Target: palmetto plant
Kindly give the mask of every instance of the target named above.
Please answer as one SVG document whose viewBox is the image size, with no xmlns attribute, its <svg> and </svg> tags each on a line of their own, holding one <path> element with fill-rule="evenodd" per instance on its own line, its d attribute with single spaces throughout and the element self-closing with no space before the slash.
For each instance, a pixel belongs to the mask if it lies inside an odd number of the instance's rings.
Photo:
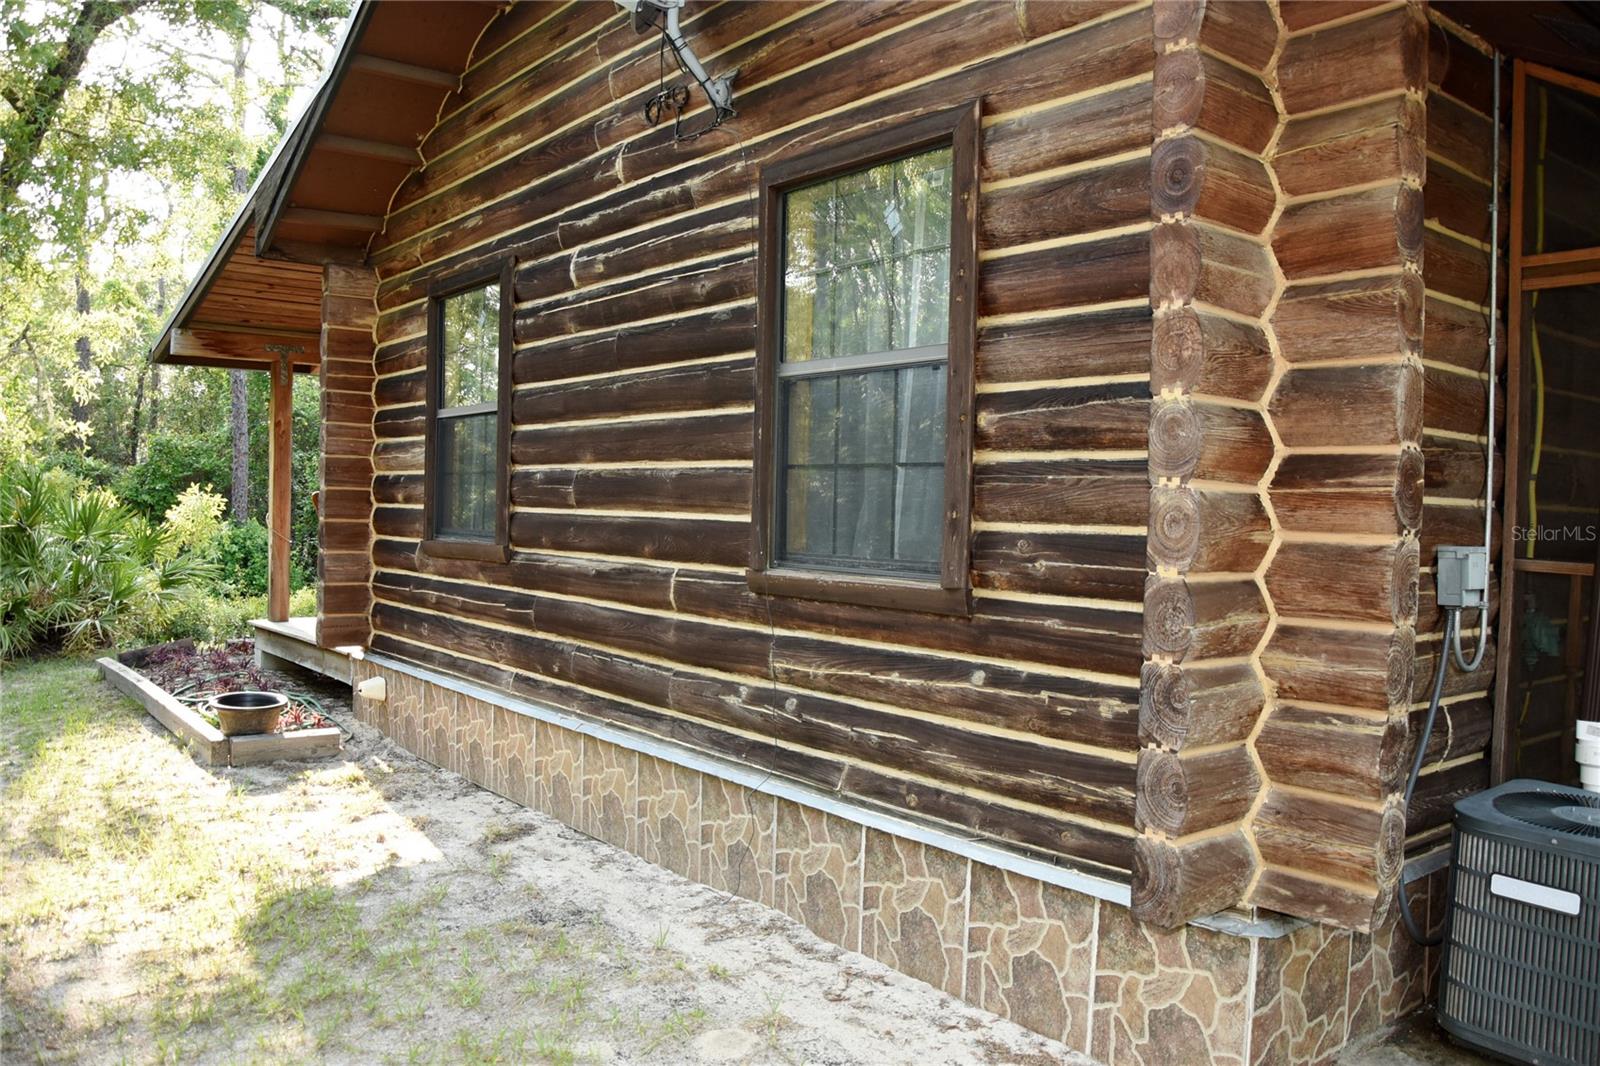
<svg viewBox="0 0 1600 1066">
<path fill-rule="evenodd" d="M 106 490 L 85 488 L 69 477 L 19 465 L 0 476 L 0 659 L 11 658 L 37 648 L 81 649 L 102 646 L 146 626 L 174 601 L 180 591 L 210 577 L 212 564 L 175 549 L 173 533 L 134 515 Z"/>
</svg>

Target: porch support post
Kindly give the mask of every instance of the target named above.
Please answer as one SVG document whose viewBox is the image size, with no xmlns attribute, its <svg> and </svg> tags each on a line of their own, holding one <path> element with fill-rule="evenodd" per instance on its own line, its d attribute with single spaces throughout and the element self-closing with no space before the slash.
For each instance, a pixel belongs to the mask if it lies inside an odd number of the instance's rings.
<svg viewBox="0 0 1600 1066">
<path fill-rule="evenodd" d="M 268 511 L 269 539 L 268 562 L 268 619 L 281 623 L 289 619 L 290 569 L 292 418 L 292 367 L 287 355 L 278 355 L 271 369 Z"/>
<path fill-rule="evenodd" d="M 324 267 L 320 372 L 321 404 L 320 506 L 318 516 L 317 644 L 324 648 L 367 644 L 370 637 L 371 579 L 371 544 L 373 531 L 374 343 L 376 275 L 370 268 L 331 264 Z"/>
</svg>

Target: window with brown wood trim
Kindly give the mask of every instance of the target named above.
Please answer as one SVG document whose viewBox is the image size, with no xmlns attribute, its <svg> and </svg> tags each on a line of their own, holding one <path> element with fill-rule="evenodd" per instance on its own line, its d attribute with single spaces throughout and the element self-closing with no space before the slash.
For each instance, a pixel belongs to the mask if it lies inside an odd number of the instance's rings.
<svg viewBox="0 0 1600 1066">
<path fill-rule="evenodd" d="M 948 613 L 968 611 L 976 280 L 976 216 L 979 110 L 975 102 L 769 165 L 760 175 L 756 432 L 751 587 L 765 593 Z"/>
<path fill-rule="evenodd" d="M 423 551 L 433 556 L 503 561 L 509 557 L 509 518 L 508 495 L 511 392 L 512 264 L 509 260 L 437 280 L 428 287 Z"/>
</svg>

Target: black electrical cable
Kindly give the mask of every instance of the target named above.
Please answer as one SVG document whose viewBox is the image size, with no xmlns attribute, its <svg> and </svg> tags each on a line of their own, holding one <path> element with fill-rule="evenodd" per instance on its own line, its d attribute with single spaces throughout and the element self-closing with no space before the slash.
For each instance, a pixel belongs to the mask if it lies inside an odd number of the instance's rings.
<svg viewBox="0 0 1600 1066">
<path fill-rule="evenodd" d="M 658 45 L 658 89 L 644 104 L 643 117 L 650 126 L 658 125 L 669 111 L 673 114 L 673 136 L 677 143 L 692 141 L 720 127 L 733 110 L 717 104 L 709 84 L 688 67 L 668 33 L 667 23 L 663 22 L 658 28 L 662 38 Z M 690 102 L 690 90 L 684 85 L 666 86 L 665 54 L 670 45 L 679 72 L 692 78 L 701 88 L 712 108 L 712 118 L 708 125 L 689 133 L 683 132 L 681 125 L 682 117 Z"/>
<path fill-rule="evenodd" d="M 1452 642 L 1459 625 L 1459 608 L 1446 608 L 1445 630 L 1437 655 L 1437 663 L 1428 712 L 1415 750 L 1415 754 L 1405 790 L 1402 810 L 1409 812 L 1413 795 L 1423 765 L 1442 697 L 1444 680 L 1450 658 Z M 1429 936 L 1419 928 L 1411 909 L 1407 883 L 1402 873 L 1399 885 L 1399 899 L 1400 915 L 1408 933 L 1415 942 L 1424 947 L 1438 946 L 1443 940 L 1443 932 Z"/>
</svg>

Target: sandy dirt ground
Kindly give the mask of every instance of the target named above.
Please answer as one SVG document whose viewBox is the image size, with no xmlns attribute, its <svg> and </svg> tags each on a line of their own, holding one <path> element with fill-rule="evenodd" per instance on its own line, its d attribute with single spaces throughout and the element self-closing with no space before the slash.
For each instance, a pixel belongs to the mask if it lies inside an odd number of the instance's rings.
<svg viewBox="0 0 1600 1066">
<path fill-rule="evenodd" d="M 861 956 L 832 946 L 767 908 L 686 881 L 416 759 L 350 717 L 347 702 L 329 708 L 348 735 L 341 759 L 210 770 L 194 763 L 160 726 L 96 679 L 87 660 L 59 660 L 10 668 L 3 680 L 4 873 L 0 883 L 0 938 L 4 952 L 4 1061 L 735 1063 L 1087 1063 L 1059 1045 L 968 1006 Z"/>
<path fill-rule="evenodd" d="M 1339 1058 L 1339 1066 L 1491 1066 L 1496 1060 L 1452 1042 L 1449 1036 L 1434 1022 L 1431 1012 L 1426 1010 L 1415 1013 L 1390 1032 L 1348 1050 Z"/>
</svg>

